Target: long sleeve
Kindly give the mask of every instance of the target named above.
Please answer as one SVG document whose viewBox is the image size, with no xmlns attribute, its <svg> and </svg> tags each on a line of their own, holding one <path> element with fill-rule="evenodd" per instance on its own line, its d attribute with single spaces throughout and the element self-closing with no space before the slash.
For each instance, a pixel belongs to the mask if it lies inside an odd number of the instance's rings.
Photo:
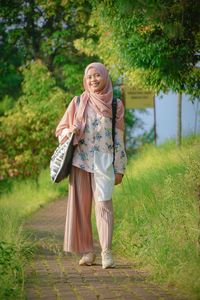
<svg viewBox="0 0 200 300">
<path fill-rule="evenodd" d="M 124 131 L 117 128 L 115 130 L 115 154 L 114 169 L 114 173 L 117 173 L 124 174 L 127 162 L 127 158 L 125 150 L 124 139 Z"/>
<path fill-rule="evenodd" d="M 63 129 L 68 129 L 69 131 L 72 127 L 74 120 L 76 109 L 76 101 L 77 97 L 74 97 L 68 106 L 67 109 L 64 114 L 56 129 L 55 133 L 56 137 L 60 136 L 62 133 Z"/>
<path fill-rule="evenodd" d="M 78 99 L 78 98 L 76 95 L 72 100 L 68 106 L 66 111 L 58 125 L 55 132 L 56 137 L 58 137 L 59 141 L 59 142 L 64 143 L 68 138 L 71 134 L 73 132 L 74 128 L 78 128 L 76 129 L 80 130 L 80 125 L 76 120 L 79 104 L 77 103 Z M 80 137 L 79 138 L 79 134 L 75 134 L 73 142 L 74 145 L 77 145 Z"/>
<path fill-rule="evenodd" d="M 118 99 L 117 104 L 117 116 L 116 120 L 115 137 L 115 153 L 114 172 L 117 173 L 124 174 L 127 162 L 127 158 L 125 150 L 124 139 L 124 106 L 121 100 Z"/>
</svg>

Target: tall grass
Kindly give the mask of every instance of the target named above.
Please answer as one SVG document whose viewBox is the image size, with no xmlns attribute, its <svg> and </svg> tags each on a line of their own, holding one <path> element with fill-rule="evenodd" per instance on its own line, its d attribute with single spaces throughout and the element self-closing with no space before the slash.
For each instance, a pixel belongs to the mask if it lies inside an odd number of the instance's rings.
<svg viewBox="0 0 200 300">
<path fill-rule="evenodd" d="M 30 256 L 32 252 L 32 248 L 29 241 L 22 231 L 22 227 L 23 223 L 28 216 L 46 203 L 55 199 L 66 193 L 67 187 L 66 181 L 59 185 L 55 185 L 50 182 L 48 170 L 41 173 L 37 184 L 34 180 L 18 181 L 13 183 L 10 191 L 1 195 L 0 201 L 0 299 L 23 299 L 24 269 L 24 265 L 26 261 Z"/>
<path fill-rule="evenodd" d="M 116 187 L 114 194 L 115 224 L 113 247 L 117 251 L 125 254 L 135 260 L 142 262 L 143 267 L 150 271 L 152 277 L 158 281 L 172 285 L 174 285 L 189 295 L 190 299 L 200 299 L 200 230 L 199 226 L 200 217 L 198 207 L 200 203 L 200 137 L 191 137 L 184 140 L 182 147 L 178 149 L 174 142 L 169 142 L 159 147 L 149 146 L 145 147 L 137 157 L 130 160 L 126 174 L 122 185 Z"/>
<path fill-rule="evenodd" d="M 179 150 L 172 141 L 159 147 L 147 146 L 135 157 L 129 160 L 127 171 L 122 185 L 116 187 L 114 194 L 115 226 L 113 242 L 114 250 L 142 263 L 143 268 L 149 270 L 152 278 L 163 283 L 174 285 L 188 294 L 190 299 L 200 299 L 200 227 L 199 229 L 200 219 L 198 208 L 199 203 L 200 175 L 200 137 L 192 138 L 184 139 L 183 146 Z M 31 213 L 50 201 L 66 194 L 67 182 L 57 185 L 50 183 L 48 170 L 41 173 L 38 184 L 30 180 L 14 183 L 10 192 L 3 193 L 0 199 L 0 299 L 23 299 L 24 265 L 27 259 L 32 254 L 32 249 L 22 231 L 22 225 L 24 221 Z"/>
</svg>

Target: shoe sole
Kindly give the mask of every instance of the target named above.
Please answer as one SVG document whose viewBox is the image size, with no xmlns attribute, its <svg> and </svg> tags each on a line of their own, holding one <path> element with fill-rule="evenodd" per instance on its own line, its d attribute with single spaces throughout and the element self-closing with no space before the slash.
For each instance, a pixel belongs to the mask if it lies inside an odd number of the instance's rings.
<svg viewBox="0 0 200 300">
<path fill-rule="evenodd" d="M 116 264 L 114 262 L 113 264 L 106 266 L 102 266 L 102 269 L 115 268 L 116 266 Z"/>
<path fill-rule="evenodd" d="M 90 266 L 94 264 L 94 262 L 90 263 L 79 263 L 79 266 Z"/>
<path fill-rule="evenodd" d="M 90 266 L 94 264 L 95 264 L 96 256 L 95 256 L 92 262 L 86 262 L 80 263 L 79 261 L 79 266 Z"/>
</svg>

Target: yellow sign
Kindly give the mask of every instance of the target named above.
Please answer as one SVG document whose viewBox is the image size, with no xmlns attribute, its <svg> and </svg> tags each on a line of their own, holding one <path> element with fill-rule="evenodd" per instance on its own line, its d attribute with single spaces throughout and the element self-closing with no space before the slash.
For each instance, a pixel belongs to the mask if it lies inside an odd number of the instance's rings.
<svg viewBox="0 0 200 300">
<path fill-rule="evenodd" d="M 141 109 L 151 107 L 155 106 L 154 105 L 153 100 L 154 96 L 153 92 L 140 89 L 136 89 L 125 86 L 124 88 L 125 104 L 126 108 L 131 109 Z"/>
</svg>

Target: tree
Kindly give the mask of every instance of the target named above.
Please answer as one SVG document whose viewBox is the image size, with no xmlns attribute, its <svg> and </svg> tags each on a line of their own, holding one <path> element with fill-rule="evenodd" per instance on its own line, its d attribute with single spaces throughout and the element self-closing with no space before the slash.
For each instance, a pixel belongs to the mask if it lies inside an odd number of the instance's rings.
<svg viewBox="0 0 200 300">
<path fill-rule="evenodd" d="M 180 92 L 178 95 L 177 115 L 177 138 L 176 142 L 179 147 L 181 145 L 182 129 L 182 95 Z"/>
<path fill-rule="evenodd" d="M 49 164 L 50 157 L 55 147 L 56 143 L 54 132 L 59 119 L 65 110 L 67 103 L 66 98 L 70 99 L 66 93 L 56 86 L 55 80 L 51 75 L 47 68 L 38 60 L 23 68 L 22 73 L 24 77 L 24 80 L 22 84 L 22 94 L 14 108 L 10 110 L 5 116 L 0 118 L 0 125 L 1 129 L 0 134 L 0 156 L 1 164 L 0 166 L 1 180 L 10 177 L 26 177 L 30 176 L 36 178 L 41 170 Z"/>
<path fill-rule="evenodd" d="M 199 41 L 200 26 L 199 22 L 200 12 L 200 3 L 196 1 L 155 1 L 150 0 L 136 1 L 119 0 L 115 1 L 109 1 L 109 6 L 107 1 L 101 1 L 97 6 L 99 14 L 98 23 L 111 28 L 111 33 L 110 37 L 117 46 L 118 54 L 124 64 L 124 69 L 136 69 L 143 70 L 146 76 L 145 80 L 150 87 L 157 89 L 161 89 L 170 88 L 176 91 L 187 88 L 187 80 L 199 60 Z"/>
<path fill-rule="evenodd" d="M 138 1 L 120 0 L 101 1 L 91 0 L 93 7 L 90 23 L 92 28 L 89 32 L 87 39 L 81 39 L 75 42 L 76 47 L 86 53 L 91 55 L 98 54 L 113 71 L 115 73 L 123 73 L 126 80 L 132 85 L 136 83 L 153 90 L 157 93 L 162 90 L 164 92 L 170 89 L 177 93 L 189 93 L 194 97 L 200 94 L 200 69 L 196 67 L 199 61 L 200 33 L 200 1 L 181 0 L 177 1 L 173 0 L 161 1 L 143 0 Z M 94 33 L 100 38 L 94 38 Z"/>
<path fill-rule="evenodd" d="M 1 63 L 0 76 L 0 99 L 3 99 L 5 95 L 12 95 L 15 99 L 19 97 L 21 92 L 20 85 L 23 79 L 19 67 L 30 61 L 38 59 L 43 61 L 56 78 L 56 82 L 59 86 L 68 90 L 71 88 L 68 84 L 73 82 L 68 77 L 69 75 L 66 70 L 66 66 L 69 66 L 69 69 L 76 69 L 76 73 L 79 74 L 87 63 L 87 59 L 85 55 L 80 55 L 73 45 L 73 40 L 84 36 L 87 30 L 87 23 L 90 13 L 91 7 L 88 2 L 83 0 L 55 1 L 51 0 L 47 1 L 41 0 L 15 0 L 11 1 L 2 1 L 0 9 L 0 42 L 1 48 L 0 52 L 1 56 L 0 63 Z M 74 91 L 74 81 L 72 85 L 72 94 Z"/>
</svg>

